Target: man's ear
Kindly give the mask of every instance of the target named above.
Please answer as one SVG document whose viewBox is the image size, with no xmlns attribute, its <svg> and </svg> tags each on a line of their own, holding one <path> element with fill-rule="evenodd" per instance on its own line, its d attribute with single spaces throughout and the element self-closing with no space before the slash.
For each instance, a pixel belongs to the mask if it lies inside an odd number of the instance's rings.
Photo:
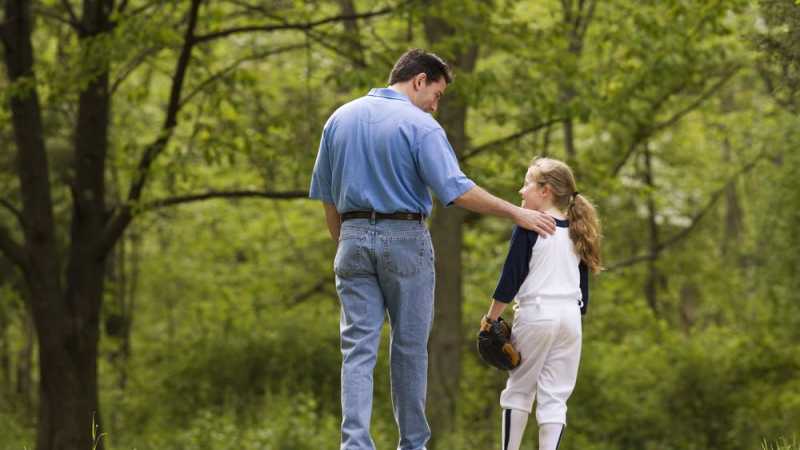
<svg viewBox="0 0 800 450">
<path fill-rule="evenodd" d="M 417 90 L 421 89 L 427 82 L 427 74 L 423 72 L 418 74 L 417 74 L 414 79 L 414 88 Z"/>
</svg>

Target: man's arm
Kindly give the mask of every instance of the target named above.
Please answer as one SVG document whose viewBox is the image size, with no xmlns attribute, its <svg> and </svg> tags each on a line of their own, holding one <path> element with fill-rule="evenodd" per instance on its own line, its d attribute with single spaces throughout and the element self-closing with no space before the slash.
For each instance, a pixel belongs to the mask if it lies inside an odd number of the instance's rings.
<svg viewBox="0 0 800 450">
<path fill-rule="evenodd" d="M 329 203 L 323 202 L 323 205 L 325 210 L 326 222 L 330 235 L 333 240 L 338 242 L 340 232 L 341 220 L 340 215 L 336 209 L 335 205 Z"/>
<path fill-rule="evenodd" d="M 544 236 L 555 233 L 555 220 L 550 216 L 539 211 L 531 210 L 516 206 L 489 193 L 477 185 L 456 199 L 454 202 L 457 206 L 482 214 L 489 214 L 512 219 L 516 224 L 523 228 L 534 231 L 540 235 Z"/>
</svg>

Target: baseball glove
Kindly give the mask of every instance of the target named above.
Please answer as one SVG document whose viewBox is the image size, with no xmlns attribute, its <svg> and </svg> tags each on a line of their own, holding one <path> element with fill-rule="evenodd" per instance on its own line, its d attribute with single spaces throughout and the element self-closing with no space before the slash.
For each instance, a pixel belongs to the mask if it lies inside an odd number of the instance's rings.
<svg viewBox="0 0 800 450">
<path fill-rule="evenodd" d="M 511 326 L 500 317 L 495 321 L 484 316 L 481 321 L 480 330 L 477 336 L 477 347 L 480 357 L 488 364 L 501 370 L 511 370 L 518 366 L 521 360 L 521 355 L 513 346 L 510 341 L 511 333 Z"/>
</svg>

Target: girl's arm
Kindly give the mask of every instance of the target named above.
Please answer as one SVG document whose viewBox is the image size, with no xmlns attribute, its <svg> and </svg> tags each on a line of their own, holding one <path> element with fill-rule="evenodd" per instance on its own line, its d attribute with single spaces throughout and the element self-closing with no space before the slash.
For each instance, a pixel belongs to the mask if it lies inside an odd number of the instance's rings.
<svg viewBox="0 0 800 450">
<path fill-rule="evenodd" d="M 487 314 L 488 318 L 492 320 L 497 320 L 508 304 L 508 303 L 501 302 L 493 299 L 488 313 Z"/>
<path fill-rule="evenodd" d="M 508 254 L 506 258 L 498 284 L 492 297 L 492 302 L 487 317 L 492 320 L 496 320 L 508 305 L 515 297 L 528 274 L 530 260 L 533 248 L 538 238 L 536 233 L 527 232 L 516 226 L 513 231 Z"/>
</svg>

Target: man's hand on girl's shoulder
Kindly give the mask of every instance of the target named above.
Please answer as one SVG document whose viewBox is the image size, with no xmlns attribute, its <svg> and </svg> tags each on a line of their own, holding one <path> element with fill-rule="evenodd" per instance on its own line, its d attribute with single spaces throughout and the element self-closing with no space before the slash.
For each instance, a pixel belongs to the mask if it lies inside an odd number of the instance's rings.
<svg viewBox="0 0 800 450">
<path fill-rule="evenodd" d="M 520 227 L 537 232 L 540 236 L 545 237 L 554 233 L 556 228 L 555 219 L 549 215 L 539 211 L 522 208 L 520 207 L 515 221 Z"/>
</svg>

